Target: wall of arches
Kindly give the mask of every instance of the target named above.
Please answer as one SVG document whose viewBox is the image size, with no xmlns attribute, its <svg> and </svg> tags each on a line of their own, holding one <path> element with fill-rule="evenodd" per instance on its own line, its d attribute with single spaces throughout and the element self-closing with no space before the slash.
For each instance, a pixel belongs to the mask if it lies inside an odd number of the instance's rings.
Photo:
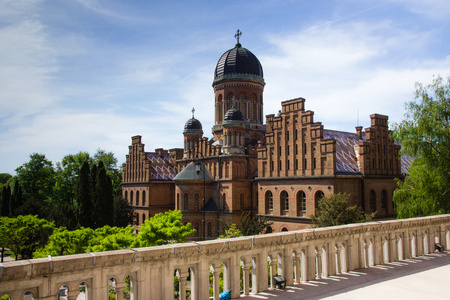
<svg viewBox="0 0 450 300">
<path fill-rule="evenodd" d="M 211 290 L 214 299 L 218 299 L 220 291 L 231 290 L 233 298 L 274 288 L 273 275 L 284 276 L 288 286 L 296 282 L 308 281 L 375 265 L 396 261 L 430 253 L 434 248 L 434 243 L 438 242 L 444 245 L 445 249 L 450 249 L 450 214 L 430 217 L 387 221 L 275 233 L 264 235 L 153 247 L 55 257 L 5 263 L 0 266 L 0 297 L 7 294 L 11 300 L 21 299 L 56 299 L 67 296 L 69 300 L 75 300 L 82 292 L 86 299 L 107 299 L 109 292 L 115 295 L 118 300 L 128 297 L 133 300 L 148 299 L 185 299 L 189 293 L 192 299 L 208 299 Z"/>
</svg>

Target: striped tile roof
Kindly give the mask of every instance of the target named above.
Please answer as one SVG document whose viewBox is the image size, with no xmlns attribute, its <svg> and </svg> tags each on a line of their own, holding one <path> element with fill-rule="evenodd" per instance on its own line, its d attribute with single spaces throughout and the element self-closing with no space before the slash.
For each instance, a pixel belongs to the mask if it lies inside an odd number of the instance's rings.
<svg viewBox="0 0 450 300">
<path fill-rule="evenodd" d="M 169 158 L 169 155 L 164 153 L 162 157 L 155 152 L 146 152 L 147 158 L 151 163 L 151 180 L 172 180 L 176 176 L 177 172 L 177 168 L 172 165 Z"/>
</svg>

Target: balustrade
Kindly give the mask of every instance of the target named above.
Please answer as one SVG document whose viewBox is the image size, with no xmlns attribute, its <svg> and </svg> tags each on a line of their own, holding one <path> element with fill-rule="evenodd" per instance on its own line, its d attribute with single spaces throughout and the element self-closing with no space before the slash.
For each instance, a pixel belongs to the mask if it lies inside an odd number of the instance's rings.
<svg viewBox="0 0 450 300">
<path fill-rule="evenodd" d="M 440 243 L 448 248 L 450 244 L 450 214 L 420 218 L 364 223 L 245 237 L 144 248 L 129 249 L 91 254 L 83 254 L 10 262 L 0 264 L 0 297 L 7 294 L 11 300 L 44 299 L 59 299 L 61 287 L 65 290 L 67 299 L 77 299 L 81 294 L 84 299 L 108 299 L 108 289 L 115 289 L 116 299 L 123 299 L 123 291 L 130 285 L 130 300 L 151 299 L 169 299 L 174 297 L 174 276 L 178 276 L 179 299 L 187 299 L 187 291 L 191 292 L 191 299 L 208 299 L 210 286 L 214 292 L 214 299 L 218 299 L 220 291 L 219 281 L 222 275 L 224 290 L 231 290 L 233 299 L 242 294 L 255 293 L 274 288 L 273 276 L 282 275 L 288 285 L 346 272 L 375 265 L 409 258 L 434 251 L 434 243 Z M 241 277 L 244 285 L 240 287 Z M 210 285 L 210 273 L 213 279 Z"/>
</svg>

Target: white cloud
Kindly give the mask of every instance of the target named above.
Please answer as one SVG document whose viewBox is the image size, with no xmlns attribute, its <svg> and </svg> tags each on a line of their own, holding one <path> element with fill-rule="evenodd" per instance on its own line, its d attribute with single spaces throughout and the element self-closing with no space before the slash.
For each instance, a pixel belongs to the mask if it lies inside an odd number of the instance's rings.
<svg viewBox="0 0 450 300">
<path fill-rule="evenodd" d="M 361 125 L 368 125 L 369 114 L 380 113 L 389 115 L 391 121 L 399 122 L 403 115 L 404 102 L 411 100 L 415 81 L 429 82 L 434 74 L 445 74 L 450 66 L 449 58 L 429 60 L 417 56 L 423 47 L 429 46 L 431 38 L 427 32 L 411 32 L 395 28 L 390 22 L 373 26 L 361 23 L 347 23 L 342 25 L 333 24 L 324 28 L 318 28 L 283 37 L 269 37 L 270 42 L 275 50 L 260 56 L 264 68 L 267 85 L 265 91 L 265 114 L 275 113 L 281 108 L 280 101 L 300 97 L 306 98 L 306 109 L 315 111 L 315 120 L 323 123 L 326 128 L 352 131 L 356 123 L 358 110 Z M 410 52 L 416 52 L 416 56 L 411 56 Z"/>
</svg>

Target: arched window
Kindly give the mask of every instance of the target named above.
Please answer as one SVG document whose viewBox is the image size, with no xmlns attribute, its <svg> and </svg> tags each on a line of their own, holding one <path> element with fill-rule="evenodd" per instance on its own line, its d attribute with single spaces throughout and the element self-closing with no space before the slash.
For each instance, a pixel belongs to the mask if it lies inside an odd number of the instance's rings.
<svg viewBox="0 0 450 300">
<path fill-rule="evenodd" d="M 188 193 L 185 193 L 184 196 L 184 209 L 185 211 L 189 210 L 189 203 L 188 199 L 189 201 Z"/>
<path fill-rule="evenodd" d="M 316 215 L 319 207 L 319 200 L 320 200 L 324 197 L 324 193 L 320 190 L 315 193 L 315 209 Z"/>
<path fill-rule="evenodd" d="M 144 223 L 146 219 L 146 215 L 144 213 L 142 216 L 142 223 Z"/>
<path fill-rule="evenodd" d="M 280 195 L 281 209 L 283 211 L 288 211 L 289 209 L 289 200 L 288 193 L 286 191 L 282 191 Z"/>
<path fill-rule="evenodd" d="M 297 206 L 298 212 L 306 211 L 306 196 L 305 192 L 301 191 L 300 190 L 297 194 Z"/>
<path fill-rule="evenodd" d="M 273 195 L 271 191 L 267 191 L 265 195 L 266 211 L 266 213 L 270 213 L 273 209 Z"/>
<path fill-rule="evenodd" d="M 244 193 L 241 193 L 240 196 L 240 210 L 243 210 L 244 208 Z"/>
<path fill-rule="evenodd" d="M 128 200 L 128 191 L 125 191 L 124 196 L 125 199 Z"/>
<path fill-rule="evenodd" d="M 207 229 L 207 236 L 210 237 L 212 236 L 212 223 L 210 222 L 208 222 Z"/>
<path fill-rule="evenodd" d="M 134 201 L 133 196 L 133 191 L 130 191 L 130 205 L 133 205 L 133 199 Z"/>
<path fill-rule="evenodd" d="M 268 226 L 265 231 L 266 234 L 274 232 L 273 231 L 273 230 L 271 226 Z"/>
<path fill-rule="evenodd" d="M 140 203 L 139 196 L 139 191 L 136 191 L 136 206 L 139 206 L 139 201 Z"/>
<path fill-rule="evenodd" d="M 373 190 L 371 190 L 369 194 L 369 208 L 371 212 L 375 212 L 376 210 L 376 192 Z"/>
<path fill-rule="evenodd" d="M 178 192 L 177 195 L 176 209 L 181 210 L 180 203 L 180 195 Z"/>
<path fill-rule="evenodd" d="M 388 207 L 388 195 L 387 190 L 383 189 L 382 191 L 381 198 L 381 208 L 387 215 L 388 211 L 387 209 Z"/>
<path fill-rule="evenodd" d="M 137 226 L 141 225 L 140 224 L 140 217 L 138 213 L 136 213 L 135 216 L 135 221 Z"/>
<path fill-rule="evenodd" d="M 198 211 L 199 209 L 199 195 L 197 192 L 194 196 L 195 206 L 195 210 Z"/>
<path fill-rule="evenodd" d="M 284 231 L 288 231 L 288 229 L 284 227 L 283 227 L 281 231 L 284 232 Z"/>
<path fill-rule="evenodd" d="M 146 194 L 144 190 L 142 193 L 142 205 L 145 206 L 146 204 Z"/>
</svg>

